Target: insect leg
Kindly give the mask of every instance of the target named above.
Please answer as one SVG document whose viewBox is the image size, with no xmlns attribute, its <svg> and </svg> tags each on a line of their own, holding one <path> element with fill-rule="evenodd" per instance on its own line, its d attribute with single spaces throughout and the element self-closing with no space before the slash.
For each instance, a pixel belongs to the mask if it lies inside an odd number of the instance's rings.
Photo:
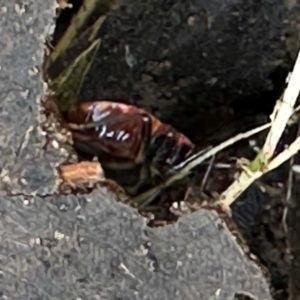
<svg viewBox="0 0 300 300">
<path fill-rule="evenodd" d="M 170 161 L 170 165 L 173 166 L 177 165 L 178 164 L 187 158 L 190 153 L 191 155 L 191 151 L 192 149 L 189 145 L 185 144 L 181 144 L 175 147 L 175 152 L 172 156 L 171 160 Z"/>
<path fill-rule="evenodd" d="M 171 157 L 172 159 L 172 153 L 173 149 L 175 146 L 175 140 L 171 137 L 164 135 L 160 135 L 153 138 L 150 143 L 149 149 L 152 155 L 150 158 L 152 162 L 153 167 L 157 169 L 161 169 L 166 166 L 170 164 L 169 161 Z"/>
<path fill-rule="evenodd" d="M 147 164 L 142 164 L 139 173 L 139 179 L 136 184 L 126 188 L 127 191 L 129 195 L 133 196 L 138 195 L 143 187 L 147 185 L 151 176 L 149 168 Z"/>
</svg>

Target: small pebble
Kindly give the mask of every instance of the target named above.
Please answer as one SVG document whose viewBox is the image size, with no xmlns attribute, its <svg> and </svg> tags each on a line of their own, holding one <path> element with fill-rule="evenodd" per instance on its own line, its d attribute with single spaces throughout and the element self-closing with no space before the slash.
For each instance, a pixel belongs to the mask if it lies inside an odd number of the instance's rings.
<svg viewBox="0 0 300 300">
<path fill-rule="evenodd" d="M 52 145 L 54 149 L 58 149 L 59 147 L 59 145 L 57 141 L 55 140 L 54 139 L 51 143 L 51 145 Z"/>
<path fill-rule="evenodd" d="M 24 200 L 23 203 L 25 206 L 28 206 L 30 202 L 29 200 Z"/>
</svg>

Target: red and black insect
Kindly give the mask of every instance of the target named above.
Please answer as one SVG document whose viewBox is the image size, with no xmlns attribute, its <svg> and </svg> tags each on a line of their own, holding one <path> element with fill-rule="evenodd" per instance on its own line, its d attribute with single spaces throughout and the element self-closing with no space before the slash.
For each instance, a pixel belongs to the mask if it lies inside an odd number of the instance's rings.
<svg viewBox="0 0 300 300">
<path fill-rule="evenodd" d="M 66 116 L 68 127 L 72 130 L 74 143 L 75 147 L 82 152 L 93 156 L 97 156 L 104 168 L 108 168 L 116 170 L 128 169 L 136 165 L 143 165 L 143 169 L 148 171 L 142 177 L 147 177 L 164 179 L 169 170 L 174 166 L 181 162 L 194 153 L 195 147 L 193 143 L 184 135 L 176 130 L 171 126 L 163 123 L 151 114 L 145 110 L 132 105 L 108 101 L 96 101 L 83 103 L 73 107 L 69 110 Z"/>
</svg>

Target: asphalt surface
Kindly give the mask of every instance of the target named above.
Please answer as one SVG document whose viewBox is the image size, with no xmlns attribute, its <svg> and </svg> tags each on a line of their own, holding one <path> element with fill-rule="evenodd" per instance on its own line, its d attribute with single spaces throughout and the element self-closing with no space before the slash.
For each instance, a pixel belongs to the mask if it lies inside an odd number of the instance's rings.
<svg viewBox="0 0 300 300">
<path fill-rule="evenodd" d="M 227 228 L 213 211 L 202 210 L 181 219 L 176 224 L 154 229 L 148 228 L 137 211 L 116 201 L 114 197 L 104 189 L 99 189 L 86 196 L 64 196 L 55 194 L 56 173 L 55 168 L 64 158 L 58 149 L 43 150 L 44 138 L 39 127 L 39 102 L 45 90 L 36 68 L 42 63 L 42 44 L 52 22 L 53 12 L 53 0 L 41 1 L 27 0 L 25 6 L 15 4 L 23 1 L 10 1 L 0 0 L 0 154 L 0 297 L 4 299 L 101 299 L 110 300 L 143 299 L 168 299 L 213 300 L 234 299 L 234 293 L 252 295 L 253 299 L 271 299 L 267 284 L 259 267 L 246 257 Z"/>
</svg>

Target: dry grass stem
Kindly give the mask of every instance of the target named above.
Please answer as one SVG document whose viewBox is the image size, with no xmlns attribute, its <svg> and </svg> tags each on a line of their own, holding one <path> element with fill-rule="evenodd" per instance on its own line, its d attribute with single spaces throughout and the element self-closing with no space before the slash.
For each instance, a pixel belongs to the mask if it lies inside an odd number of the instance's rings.
<svg viewBox="0 0 300 300">
<path fill-rule="evenodd" d="M 237 180 L 232 183 L 229 187 L 220 197 L 219 202 L 228 206 L 235 201 L 236 198 L 244 191 L 256 180 L 266 173 L 278 167 L 297 153 L 300 149 L 300 139 L 299 137 L 285 150 L 271 160 L 272 156 L 273 156 L 279 140 L 280 139 L 291 116 L 295 111 L 293 108 L 299 95 L 300 89 L 299 79 L 300 77 L 300 56 L 298 52 L 298 56 L 292 73 L 287 87 L 283 95 L 282 99 L 277 102 L 271 117 L 271 128 L 264 144 L 261 155 L 265 159 L 266 165 L 253 173 L 249 168 L 246 167 Z"/>
<path fill-rule="evenodd" d="M 184 173 L 188 172 L 195 167 L 199 165 L 206 160 L 212 157 L 230 146 L 231 146 L 239 141 L 243 140 L 252 136 L 267 129 L 271 126 L 271 123 L 268 123 L 255 128 L 243 133 L 241 133 L 229 139 L 217 146 L 216 146 L 209 150 L 204 152 L 205 153 L 199 155 L 199 153 L 196 154 L 190 157 L 186 160 L 180 164 L 179 164 L 173 169 L 181 172 L 178 173 L 184 172 Z M 167 182 L 171 182 L 173 177 L 171 177 Z"/>
<path fill-rule="evenodd" d="M 263 171 L 259 171 L 251 173 L 244 171 L 240 174 L 239 178 L 220 196 L 220 201 L 226 206 L 230 206 L 238 196 L 250 186 L 255 180 L 259 179 L 262 175 L 275 169 L 288 160 L 297 153 L 300 149 L 300 137 L 298 137 L 287 149 L 282 152 L 272 160 L 269 163 Z"/>
</svg>

